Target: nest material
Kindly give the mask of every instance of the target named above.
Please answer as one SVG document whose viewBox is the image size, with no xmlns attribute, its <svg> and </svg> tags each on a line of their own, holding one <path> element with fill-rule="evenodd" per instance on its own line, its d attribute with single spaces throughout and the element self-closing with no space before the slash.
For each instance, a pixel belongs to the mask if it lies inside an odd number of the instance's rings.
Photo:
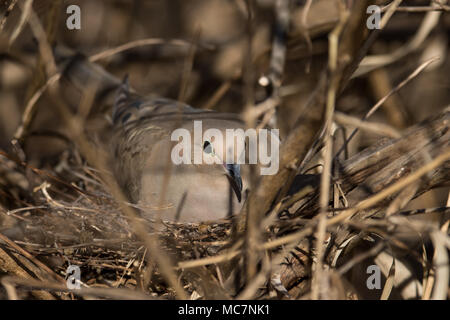
<svg viewBox="0 0 450 320">
<path fill-rule="evenodd" d="M 90 285 L 112 284 L 136 287 L 136 278 L 146 266 L 144 243 L 135 236 L 126 217 L 122 214 L 118 205 L 100 183 L 92 183 L 92 179 L 72 181 L 72 185 L 62 183 L 60 178 L 53 179 L 53 184 L 47 183 L 49 176 L 32 173 L 31 169 L 26 169 L 2 156 L 1 166 L 2 172 L 9 179 L 1 182 L 17 186 L 19 181 L 25 179 L 26 172 L 35 175 L 34 180 L 39 186 L 34 188 L 32 205 L 18 210 L 1 210 L 2 233 L 40 260 L 57 273 L 64 276 L 67 268 L 70 264 L 81 266 L 84 281 Z M 172 222 L 163 222 L 163 228 L 157 232 L 163 249 L 176 261 L 187 260 L 216 255 L 222 247 L 230 243 L 231 221 L 222 220 L 218 222 L 185 224 Z M 7 189 L 10 201 L 20 201 L 14 197 L 26 190 Z M 73 178 L 73 172 L 78 172 L 78 176 L 83 176 L 87 170 L 81 166 L 69 168 Z M 141 222 L 147 224 L 149 233 L 154 233 L 149 222 L 141 218 Z M 74 200 L 70 202 L 66 200 L 69 194 Z M 75 185 L 84 185 L 83 190 Z M 156 279 L 160 276 L 156 271 Z M 162 278 L 157 281 L 163 283 Z M 12 270 L 6 270 L 9 274 Z M 160 293 L 164 290 L 159 288 Z"/>
</svg>

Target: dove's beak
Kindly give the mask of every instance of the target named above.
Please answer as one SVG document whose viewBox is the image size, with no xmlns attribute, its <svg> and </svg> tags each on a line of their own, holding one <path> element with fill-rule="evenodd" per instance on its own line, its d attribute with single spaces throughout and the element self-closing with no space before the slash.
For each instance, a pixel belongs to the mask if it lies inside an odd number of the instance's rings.
<svg viewBox="0 0 450 320">
<path fill-rule="evenodd" d="M 239 202 L 241 201 L 242 184 L 242 180 L 240 172 L 240 165 L 238 164 L 226 164 L 225 166 L 227 173 L 226 175 L 229 181 L 231 186 L 235 193 L 237 197 Z"/>
</svg>

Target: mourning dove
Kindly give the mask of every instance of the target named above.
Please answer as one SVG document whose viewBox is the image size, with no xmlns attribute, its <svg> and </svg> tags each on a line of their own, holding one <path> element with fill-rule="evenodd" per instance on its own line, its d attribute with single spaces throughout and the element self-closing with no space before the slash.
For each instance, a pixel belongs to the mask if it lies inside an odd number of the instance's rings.
<svg viewBox="0 0 450 320">
<path fill-rule="evenodd" d="M 146 217 L 183 222 L 194 222 L 221 219 L 233 212 L 238 212 L 241 205 L 241 194 L 243 186 L 238 158 L 245 153 L 245 145 L 226 139 L 226 129 L 243 129 L 244 125 L 236 115 L 196 109 L 180 102 L 155 96 L 143 97 L 130 92 L 127 77 L 118 90 L 113 110 L 114 135 L 111 140 L 115 176 L 130 201 L 137 204 Z M 191 162 L 181 164 L 173 163 L 172 152 L 177 156 L 187 156 L 189 150 L 173 149 L 177 144 L 172 137 L 173 131 L 182 129 L 190 135 Z M 219 130 L 224 139 L 213 136 L 209 139 L 202 135 L 209 129 Z M 234 149 L 234 158 L 225 158 Z M 194 164 L 195 156 L 201 160 Z M 201 125 L 201 131 L 197 131 Z"/>
<path fill-rule="evenodd" d="M 110 101 L 111 92 L 115 97 L 112 115 L 112 131 L 108 129 L 108 141 L 112 157 L 111 167 L 118 182 L 128 199 L 139 207 L 144 217 L 152 219 L 160 218 L 164 220 L 186 222 L 195 222 L 222 219 L 233 213 L 238 213 L 243 203 L 241 194 L 246 185 L 245 180 L 241 176 L 241 166 L 236 161 L 245 154 L 245 143 L 235 143 L 228 139 L 223 142 L 215 137 L 204 139 L 202 135 L 209 129 L 216 129 L 226 138 L 226 129 L 244 129 L 244 124 L 237 115 L 197 109 L 180 102 L 154 95 L 148 96 L 140 96 L 129 86 L 127 76 L 122 82 L 95 63 L 90 62 L 83 55 L 61 48 L 57 50 L 59 64 L 65 79 L 71 84 L 63 88 L 64 95 L 72 104 L 87 92 L 94 90 L 99 104 L 94 104 L 92 108 L 98 112 L 103 100 Z M 176 129 L 185 129 L 191 136 L 191 164 L 177 164 L 172 161 L 171 152 L 178 142 L 170 138 Z M 201 135 L 195 135 L 194 125 L 201 123 Z M 226 156 L 230 150 L 234 151 L 234 157 Z M 189 150 L 178 150 L 178 155 Z M 200 158 L 200 163 L 194 163 L 196 158 Z M 215 160 L 215 164 L 209 164 L 210 160 Z"/>
</svg>

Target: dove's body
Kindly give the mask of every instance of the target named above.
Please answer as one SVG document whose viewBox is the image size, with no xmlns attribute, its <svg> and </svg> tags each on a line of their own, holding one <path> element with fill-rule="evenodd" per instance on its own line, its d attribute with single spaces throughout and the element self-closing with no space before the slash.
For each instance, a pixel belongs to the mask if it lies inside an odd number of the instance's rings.
<svg viewBox="0 0 450 320">
<path fill-rule="evenodd" d="M 230 181 L 241 183 L 238 165 L 237 172 L 227 172 L 225 163 L 217 164 L 174 164 L 171 159 L 171 152 L 176 142 L 170 140 L 173 130 L 181 128 L 193 132 L 194 121 L 201 121 L 203 130 L 215 128 L 223 132 L 224 138 L 226 129 L 243 128 L 243 123 L 234 115 L 201 110 L 169 99 L 153 97 L 143 99 L 128 93 L 122 88 L 116 102 L 113 115 L 116 130 L 112 142 L 114 159 L 115 175 L 130 201 L 138 204 L 146 217 L 189 222 L 213 220 L 225 218 L 232 212 L 237 213 L 241 205 L 230 188 Z M 191 158 L 199 147 L 194 145 Z M 237 193 L 240 199 L 240 190 L 234 189 Z"/>
<path fill-rule="evenodd" d="M 84 56 L 60 50 L 57 56 L 62 73 L 71 86 L 67 86 L 65 95 L 69 96 L 71 101 L 80 101 L 80 93 L 95 91 L 95 101 L 103 101 L 109 104 L 112 91 L 116 91 L 116 99 L 114 104 L 112 136 L 107 134 L 111 149 L 112 166 L 114 170 L 114 175 L 130 201 L 139 205 L 143 210 L 144 217 L 153 218 L 160 217 L 166 220 L 176 220 L 188 222 L 214 220 L 226 217 L 230 212 L 230 203 L 235 214 L 243 204 L 239 200 L 242 188 L 239 165 L 218 164 L 214 165 L 198 164 L 188 164 L 176 165 L 171 162 L 170 152 L 175 142 L 171 141 L 171 133 L 178 128 L 185 128 L 191 132 L 194 121 L 201 120 L 203 129 L 215 128 L 223 132 L 227 129 L 244 128 L 243 124 L 236 115 L 195 109 L 185 104 L 172 100 L 155 96 L 142 97 L 130 91 L 127 81 L 122 82 L 101 67 L 88 61 Z M 197 145 L 194 149 L 198 152 L 203 152 L 203 147 Z M 94 109 L 99 111 L 102 104 L 94 104 Z"/>
</svg>

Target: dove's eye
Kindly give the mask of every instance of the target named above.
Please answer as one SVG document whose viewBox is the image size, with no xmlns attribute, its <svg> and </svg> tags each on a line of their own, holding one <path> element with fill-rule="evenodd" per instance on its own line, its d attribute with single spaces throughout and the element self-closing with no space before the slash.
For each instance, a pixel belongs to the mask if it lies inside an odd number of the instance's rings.
<svg viewBox="0 0 450 320">
<path fill-rule="evenodd" d="M 212 154 L 214 151 L 212 146 L 210 142 L 209 141 L 205 141 L 203 145 L 203 151 L 208 154 Z"/>
</svg>

